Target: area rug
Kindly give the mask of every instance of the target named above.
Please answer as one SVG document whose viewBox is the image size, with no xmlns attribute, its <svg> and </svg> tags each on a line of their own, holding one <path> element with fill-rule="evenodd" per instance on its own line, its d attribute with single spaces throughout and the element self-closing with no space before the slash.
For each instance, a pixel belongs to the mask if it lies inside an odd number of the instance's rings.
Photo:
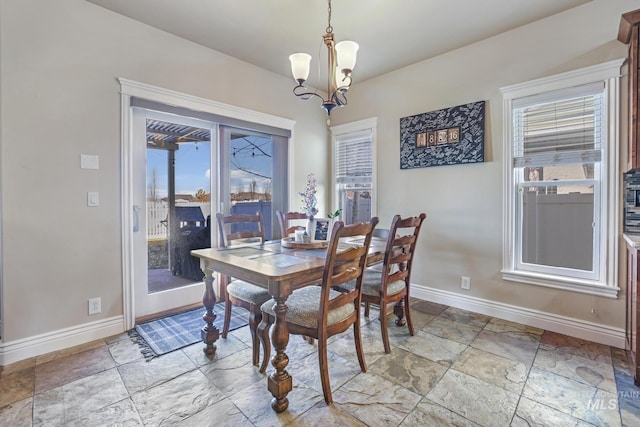
<svg viewBox="0 0 640 427">
<path fill-rule="evenodd" d="M 205 308 L 198 308 L 166 317 L 135 325 L 134 329 L 128 332 L 132 339 L 138 343 L 145 358 L 150 359 L 182 348 L 195 343 L 201 340 L 200 330 L 205 324 L 202 318 L 205 312 Z M 231 312 L 230 331 L 240 328 L 248 324 L 248 311 L 236 306 Z M 223 326 L 225 309 L 224 301 L 216 304 L 214 310 L 217 316 L 213 324 L 221 331 Z"/>
</svg>

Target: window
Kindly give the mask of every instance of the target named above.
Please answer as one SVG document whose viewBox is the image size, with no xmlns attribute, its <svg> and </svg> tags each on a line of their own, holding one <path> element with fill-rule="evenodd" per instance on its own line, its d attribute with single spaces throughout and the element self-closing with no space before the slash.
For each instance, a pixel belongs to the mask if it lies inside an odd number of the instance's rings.
<svg viewBox="0 0 640 427">
<path fill-rule="evenodd" d="M 618 142 L 617 138 L 620 61 L 612 61 L 608 63 L 501 89 L 504 97 L 505 131 L 505 234 L 503 252 L 503 275 L 504 279 L 611 297 L 617 297 Z"/>
<path fill-rule="evenodd" d="M 334 188 L 337 208 L 341 210 L 340 219 L 347 224 L 369 221 L 375 214 L 375 140 L 377 119 L 373 118 L 343 125 L 335 126 L 331 128 L 334 152 Z"/>
</svg>

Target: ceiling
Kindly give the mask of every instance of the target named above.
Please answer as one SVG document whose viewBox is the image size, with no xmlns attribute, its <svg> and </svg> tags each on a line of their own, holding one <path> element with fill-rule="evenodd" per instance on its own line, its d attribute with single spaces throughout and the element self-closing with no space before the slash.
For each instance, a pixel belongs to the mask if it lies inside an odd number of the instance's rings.
<svg viewBox="0 0 640 427">
<path fill-rule="evenodd" d="M 336 41 L 353 40 L 360 44 L 357 63 L 353 75 L 354 82 L 366 80 L 476 42 L 591 1 L 587 0 L 346 0 L 332 0 L 332 23 Z M 314 56 L 309 83 L 313 85 L 319 69 L 324 72 L 326 49 L 322 44 L 322 37 L 327 26 L 327 0 L 86 0 L 141 22 L 287 77 L 291 77 L 288 56 L 296 52 L 305 52 Z M 317 60 L 319 52 L 324 56 L 321 65 Z"/>
</svg>

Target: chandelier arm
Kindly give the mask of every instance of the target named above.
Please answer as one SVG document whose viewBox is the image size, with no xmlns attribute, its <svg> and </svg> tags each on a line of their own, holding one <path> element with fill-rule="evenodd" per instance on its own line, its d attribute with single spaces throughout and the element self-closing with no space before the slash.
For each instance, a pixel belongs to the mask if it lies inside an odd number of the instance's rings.
<svg viewBox="0 0 640 427">
<path fill-rule="evenodd" d="M 338 106 L 343 106 L 347 105 L 346 90 L 345 92 L 339 91 L 341 90 L 336 90 L 332 95 L 331 100 Z"/>
<path fill-rule="evenodd" d="M 299 84 L 293 88 L 293 92 L 295 96 L 300 97 L 305 100 L 309 99 L 313 96 L 317 97 L 324 102 L 325 102 L 324 98 L 322 96 L 315 92 L 311 92 L 305 87 L 301 84 Z M 300 92 L 300 89 L 307 91 L 305 92 Z"/>
<path fill-rule="evenodd" d="M 347 91 L 350 87 L 352 82 L 351 75 L 347 73 L 340 81 L 340 85 L 336 87 L 336 90 L 342 92 L 347 92 Z"/>
</svg>

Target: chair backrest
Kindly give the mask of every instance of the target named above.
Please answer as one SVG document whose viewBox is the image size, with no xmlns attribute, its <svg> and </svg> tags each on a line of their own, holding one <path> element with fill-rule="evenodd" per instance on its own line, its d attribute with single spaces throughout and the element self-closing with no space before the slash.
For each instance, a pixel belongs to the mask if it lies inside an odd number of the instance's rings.
<svg viewBox="0 0 640 427">
<path fill-rule="evenodd" d="M 276 209 L 276 214 L 280 228 L 282 238 L 288 237 L 290 235 L 299 227 L 295 225 L 289 226 L 289 220 L 304 220 L 309 219 L 310 216 L 308 214 L 300 212 L 292 212 L 284 213 Z"/>
<path fill-rule="evenodd" d="M 219 245 L 224 248 L 233 244 L 255 241 L 265 242 L 265 238 L 263 221 L 261 212 L 257 211 L 255 215 L 243 214 L 230 215 L 226 216 L 219 212 L 216 215 L 219 231 Z"/>
<path fill-rule="evenodd" d="M 342 221 L 335 221 L 328 245 L 322 284 L 322 293 L 319 312 L 318 325 L 326 325 L 329 311 L 347 304 L 355 304 L 355 312 L 358 317 L 361 300 L 361 294 L 363 273 L 366 267 L 366 262 L 373 231 L 378 222 L 378 217 L 373 217 L 369 223 L 352 224 L 345 226 Z M 353 290 L 341 293 L 337 298 L 329 299 L 331 287 L 340 285 L 353 280 L 357 283 Z M 365 239 L 357 239 L 358 243 L 341 242 L 342 238 L 361 236 Z M 348 324 L 353 323 L 353 319 L 345 319 Z M 335 327 L 341 328 L 340 324 Z"/>
<path fill-rule="evenodd" d="M 402 218 L 400 215 L 395 215 L 390 228 L 386 246 L 382 270 L 383 274 L 381 282 L 381 292 L 386 292 L 386 284 L 401 280 L 408 286 L 410 282 L 411 267 L 419 234 L 423 221 L 427 216 L 422 212 L 419 216 Z"/>
</svg>

